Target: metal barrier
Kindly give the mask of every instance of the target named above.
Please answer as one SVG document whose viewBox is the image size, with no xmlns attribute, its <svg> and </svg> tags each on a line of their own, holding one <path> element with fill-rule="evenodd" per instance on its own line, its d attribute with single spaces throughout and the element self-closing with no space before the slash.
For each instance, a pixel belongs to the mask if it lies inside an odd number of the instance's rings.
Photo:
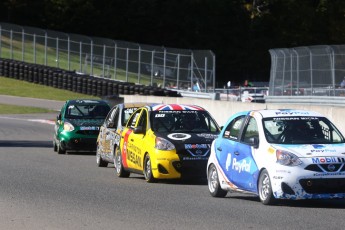
<svg viewBox="0 0 345 230">
<path fill-rule="evenodd" d="M 75 71 L 83 74 L 116 80 L 140 84 L 165 87 L 168 86 L 174 86 L 179 89 L 191 87 L 196 81 L 204 92 L 208 88 L 215 88 L 215 56 L 211 50 L 190 50 L 147 45 L 140 44 L 103 38 L 89 37 L 76 34 L 69 34 L 61 32 L 5 23 L 0 23 L 0 58 L 6 58 L 36 64 L 64 69 L 70 71 Z"/>
</svg>

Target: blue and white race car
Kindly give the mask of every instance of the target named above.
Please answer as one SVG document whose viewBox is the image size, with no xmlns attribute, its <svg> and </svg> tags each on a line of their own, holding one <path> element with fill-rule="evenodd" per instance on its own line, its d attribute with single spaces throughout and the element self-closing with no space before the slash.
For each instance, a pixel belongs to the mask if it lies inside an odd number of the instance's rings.
<svg viewBox="0 0 345 230">
<path fill-rule="evenodd" d="M 272 204 L 278 199 L 320 199 L 345 198 L 345 140 L 342 134 L 327 118 L 316 112 L 300 110 L 258 110 L 241 112 L 231 116 L 222 130 L 218 138 L 213 141 L 207 167 L 208 187 L 212 197 L 225 197 L 228 191 L 244 192 L 258 195 L 263 204 Z"/>
</svg>

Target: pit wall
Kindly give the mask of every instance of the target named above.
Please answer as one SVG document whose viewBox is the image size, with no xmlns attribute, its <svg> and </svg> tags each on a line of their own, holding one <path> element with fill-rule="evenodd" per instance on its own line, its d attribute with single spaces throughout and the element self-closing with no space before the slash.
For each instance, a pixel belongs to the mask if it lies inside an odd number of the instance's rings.
<svg viewBox="0 0 345 230">
<path fill-rule="evenodd" d="M 333 122 L 345 136 L 345 107 L 337 106 L 329 106 L 301 104 L 297 104 L 259 103 L 246 103 L 234 101 L 223 101 L 204 99 L 197 98 L 175 97 L 164 97 L 150 96 L 128 95 L 123 95 L 124 99 L 124 102 L 140 102 L 138 101 L 157 103 L 168 103 L 187 104 L 191 104 L 198 105 L 208 110 L 211 114 L 216 120 L 220 126 L 223 126 L 231 115 L 237 112 L 248 110 L 269 109 L 293 109 L 310 110 L 318 112 L 325 116 Z"/>
</svg>

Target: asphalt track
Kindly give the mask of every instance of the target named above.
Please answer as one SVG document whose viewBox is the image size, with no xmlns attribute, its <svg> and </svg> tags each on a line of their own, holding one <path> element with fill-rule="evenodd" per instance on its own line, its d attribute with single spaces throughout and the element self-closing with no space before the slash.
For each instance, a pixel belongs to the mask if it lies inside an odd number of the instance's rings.
<svg viewBox="0 0 345 230">
<path fill-rule="evenodd" d="M 344 229 L 345 223 L 344 217 L 345 200 L 315 201 L 282 201 L 274 206 L 263 206 L 256 197 L 237 193 L 230 193 L 224 198 L 211 198 L 206 183 L 202 182 L 190 182 L 166 181 L 150 184 L 145 182 L 143 176 L 132 174 L 130 178 L 119 178 L 114 175 L 114 169 L 113 165 L 103 168 L 97 168 L 94 154 L 78 153 L 59 155 L 53 151 L 52 146 L 53 121 L 56 113 L 43 114 L 0 115 L 0 229 L 24 229 L 28 230 L 47 229 L 164 229 L 281 229 L 311 229 L 315 230 L 332 229 Z M 38 104 L 47 108 L 54 109 L 52 101 L 44 102 L 39 100 Z M 27 105 L 33 105 L 36 100 L 26 100 Z"/>
</svg>

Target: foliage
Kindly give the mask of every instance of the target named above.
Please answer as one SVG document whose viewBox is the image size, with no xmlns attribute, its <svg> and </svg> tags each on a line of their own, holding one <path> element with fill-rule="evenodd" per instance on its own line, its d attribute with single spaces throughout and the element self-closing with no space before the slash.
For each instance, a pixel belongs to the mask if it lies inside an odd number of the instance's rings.
<svg viewBox="0 0 345 230">
<path fill-rule="evenodd" d="M 217 80 L 223 82 L 241 82 L 245 79 L 253 81 L 269 81 L 270 58 L 268 50 L 272 48 L 284 48 L 322 44 L 338 44 L 343 42 L 345 27 L 344 13 L 345 9 L 345 0 L 244 0 L 140 0 L 15 0 L 2 0 L 0 4 L 0 21 L 13 23 L 68 32 L 148 44 L 179 48 L 202 49 L 211 49 L 217 56 Z"/>
</svg>

